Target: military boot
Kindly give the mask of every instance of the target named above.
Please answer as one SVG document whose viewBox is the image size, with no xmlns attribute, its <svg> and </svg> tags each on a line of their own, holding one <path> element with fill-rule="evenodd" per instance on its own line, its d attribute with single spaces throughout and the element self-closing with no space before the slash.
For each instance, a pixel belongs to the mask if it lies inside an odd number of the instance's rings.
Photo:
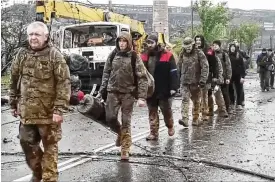
<svg viewBox="0 0 275 182">
<path fill-rule="evenodd" d="M 128 161 L 129 159 L 129 151 L 128 151 L 124 149 L 122 149 L 121 152 L 121 160 L 124 161 Z"/>
<path fill-rule="evenodd" d="M 188 119 L 179 119 L 178 123 L 181 125 L 185 126 L 183 127 L 188 127 Z"/>
<path fill-rule="evenodd" d="M 208 121 L 209 119 L 208 115 L 204 115 L 203 113 L 202 118 L 203 121 Z"/>
<path fill-rule="evenodd" d="M 30 181 L 31 182 L 41 182 L 42 179 L 38 178 L 34 176 L 33 175 Z"/>
<path fill-rule="evenodd" d="M 121 160 L 129 160 L 129 154 L 130 148 L 132 144 L 132 141 L 130 132 L 130 128 L 122 128 L 121 133 Z"/>
<path fill-rule="evenodd" d="M 233 109 L 229 106 L 227 110 L 228 115 L 229 114 L 233 114 Z"/>
<path fill-rule="evenodd" d="M 193 115 L 192 125 L 195 126 L 199 126 L 200 124 L 199 115 Z"/>
<path fill-rule="evenodd" d="M 158 134 L 154 133 L 151 132 L 146 138 L 147 142 L 149 140 L 158 140 Z"/>
<path fill-rule="evenodd" d="M 202 115 L 202 120 L 204 121 L 208 121 L 209 117 L 208 118 L 209 108 L 202 108 L 201 106 L 201 110 L 200 108 Z"/>
<path fill-rule="evenodd" d="M 168 128 L 168 134 L 169 136 L 173 136 L 175 133 L 174 127 L 170 128 Z"/>
<path fill-rule="evenodd" d="M 198 118 L 194 118 L 192 122 L 192 125 L 195 126 L 199 126 L 200 124 L 200 122 Z"/>
<path fill-rule="evenodd" d="M 218 115 L 221 117 L 228 118 L 229 116 L 226 110 L 224 109 L 218 112 L 220 113 Z"/>
<path fill-rule="evenodd" d="M 209 110 L 207 116 L 214 116 L 214 109 L 213 108 L 209 108 Z"/>
</svg>

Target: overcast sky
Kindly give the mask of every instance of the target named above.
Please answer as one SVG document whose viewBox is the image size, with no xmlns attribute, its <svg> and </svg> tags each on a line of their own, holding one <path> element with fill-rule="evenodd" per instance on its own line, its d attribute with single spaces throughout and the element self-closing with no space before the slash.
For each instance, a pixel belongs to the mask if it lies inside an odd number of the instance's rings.
<svg viewBox="0 0 275 182">
<path fill-rule="evenodd" d="M 230 8 L 238 8 L 247 10 L 254 9 L 270 9 L 275 10 L 275 0 L 227 0 Z M 112 3 L 115 4 L 127 4 L 146 5 L 152 5 L 153 0 L 112 0 Z M 190 6 L 190 4 L 191 0 L 168 0 L 169 7 L 170 6 L 181 6 L 185 7 L 186 6 Z M 109 0 L 89 0 L 90 2 L 95 3 L 104 3 L 102 4 L 108 3 Z M 213 2 L 218 2 L 222 0 L 220 0 L 213 0 Z"/>
</svg>

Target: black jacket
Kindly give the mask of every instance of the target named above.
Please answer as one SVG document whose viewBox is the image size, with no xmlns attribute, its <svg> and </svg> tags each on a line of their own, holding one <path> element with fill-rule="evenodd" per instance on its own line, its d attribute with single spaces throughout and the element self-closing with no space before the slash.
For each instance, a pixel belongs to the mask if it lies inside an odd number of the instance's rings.
<svg viewBox="0 0 275 182">
<path fill-rule="evenodd" d="M 153 54 L 143 53 L 141 57 L 145 65 L 148 70 L 153 76 L 155 80 L 155 91 L 152 97 L 156 97 L 160 99 L 165 99 L 171 97 L 170 90 L 175 90 L 175 92 L 178 88 L 178 81 L 177 68 L 176 64 L 175 59 L 172 53 L 161 48 Z"/>
<path fill-rule="evenodd" d="M 246 74 L 246 70 L 242 55 L 241 55 L 239 51 L 235 50 L 237 51 L 233 52 L 229 51 L 229 56 L 231 63 L 232 73 L 232 77 L 240 77 L 245 78 Z M 229 49 L 230 51 L 230 48 Z"/>
</svg>

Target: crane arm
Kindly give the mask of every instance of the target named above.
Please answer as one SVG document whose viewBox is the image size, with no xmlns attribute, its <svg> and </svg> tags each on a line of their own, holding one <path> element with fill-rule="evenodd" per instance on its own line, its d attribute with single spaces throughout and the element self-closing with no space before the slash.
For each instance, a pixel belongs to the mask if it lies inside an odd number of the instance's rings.
<svg viewBox="0 0 275 182">
<path fill-rule="evenodd" d="M 144 22 L 132 19 L 128 16 L 123 15 L 111 12 L 107 12 L 104 10 L 92 7 L 88 7 L 75 2 L 68 2 L 61 0 L 44 0 L 40 1 L 36 1 L 36 20 L 44 22 L 48 24 L 50 23 L 52 18 L 68 18 L 78 20 L 82 22 L 98 22 L 100 21 L 115 22 L 127 24 L 131 27 L 131 32 L 137 32 L 142 35 L 146 34 L 145 33 L 144 28 Z"/>
<path fill-rule="evenodd" d="M 104 11 L 100 9 L 95 8 L 91 8 L 84 6 L 77 4 L 79 3 L 74 3 L 62 1 L 50 0 L 43 0 L 41 1 L 36 1 L 36 18 L 38 21 L 42 21 L 46 23 L 50 23 L 52 18 L 69 18 L 79 20 L 84 22 L 103 21 L 104 21 Z"/>
</svg>

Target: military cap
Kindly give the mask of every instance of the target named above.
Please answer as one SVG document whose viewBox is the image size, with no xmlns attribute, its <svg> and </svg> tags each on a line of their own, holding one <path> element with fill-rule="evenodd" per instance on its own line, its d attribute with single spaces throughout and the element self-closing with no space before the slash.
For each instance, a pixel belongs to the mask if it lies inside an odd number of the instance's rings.
<svg viewBox="0 0 275 182">
<path fill-rule="evenodd" d="M 196 43 L 195 42 L 192 38 L 189 37 L 185 37 L 187 38 L 184 38 L 182 47 L 185 48 L 183 47 L 188 47 Z"/>
</svg>

